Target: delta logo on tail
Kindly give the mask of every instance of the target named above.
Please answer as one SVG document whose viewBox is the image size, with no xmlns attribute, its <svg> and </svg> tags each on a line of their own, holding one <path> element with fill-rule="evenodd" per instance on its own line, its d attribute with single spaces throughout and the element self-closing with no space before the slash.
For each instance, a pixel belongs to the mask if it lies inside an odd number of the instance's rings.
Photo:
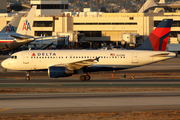
<svg viewBox="0 0 180 120">
<path fill-rule="evenodd" d="M 31 30 L 30 23 L 26 20 L 23 24 L 22 30 L 28 31 L 26 30 Z"/>
<path fill-rule="evenodd" d="M 171 28 L 171 24 L 172 26 L 173 19 L 166 19 L 162 20 L 159 24 L 148 37 L 141 46 L 136 49 L 139 50 L 149 50 L 160 51 L 164 51 L 166 50 L 167 42 L 168 44 L 169 35 Z"/>
<path fill-rule="evenodd" d="M 14 25 L 13 27 L 10 23 L 9 26 L 6 26 L 6 32 L 15 32 Z"/>
</svg>

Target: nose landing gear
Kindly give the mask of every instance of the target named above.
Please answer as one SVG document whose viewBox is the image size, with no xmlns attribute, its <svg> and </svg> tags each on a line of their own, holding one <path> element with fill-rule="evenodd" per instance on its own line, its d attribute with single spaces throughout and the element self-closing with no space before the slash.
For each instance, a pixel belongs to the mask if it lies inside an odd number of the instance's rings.
<svg viewBox="0 0 180 120">
<path fill-rule="evenodd" d="M 30 71 L 26 71 L 26 75 L 25 80 L 29 81 L 30 79 Z"/>
</svg>

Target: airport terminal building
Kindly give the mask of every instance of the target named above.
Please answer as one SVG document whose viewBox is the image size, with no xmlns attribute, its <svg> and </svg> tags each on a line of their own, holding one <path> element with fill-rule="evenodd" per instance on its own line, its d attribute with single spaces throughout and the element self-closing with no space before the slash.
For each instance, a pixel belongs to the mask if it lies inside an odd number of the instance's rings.
<svg viewBox="0 0 180 120">
<path fill-rule="evenodd" d="M 94 48 L 98 46 L 94 44 L 108 43 L 106 44 L 112 43 L 118 45 L 123 39 L 123 34 L 134 34 L 137 36 L 143 36 L 144 40 L 148 36 L 159 23 L 163 19 L 173 19 L 173 22 L 170 35 L 170 43 L 179 43 L 178 36 L 180 33 L 180 13 L 176 12 L 172 12 L 148 13 L 109 13 L 95 12 L 90 9 L 85 9 L 84 12 L 68 12 L 68 0 L 54 0 L 49 3 L 47 0 L 31 0 L 31 5 L 38 5 L 34 20 L 34 24 L 32 29 L 33 31 L 31 35 L 34 36 L 41 36 L 64 35 L 70 35 L 70 42 L 83 42 L 95 45 Z M 1 24 L 0 25 L 0 30 L 13 18 L 7 14 L 2 14 L 0 20 Z M 84 40 L 78 38 L 77 35 L 80 34 L 84 34 Z M 43 7 L 47 4 L 53 4 L 51 7 Z M 20 24 L 22 23 L 24 18 L 22 18 Z M 54 4 L 56 4 L 55 8 L 53 8 Z"/>
</svg>

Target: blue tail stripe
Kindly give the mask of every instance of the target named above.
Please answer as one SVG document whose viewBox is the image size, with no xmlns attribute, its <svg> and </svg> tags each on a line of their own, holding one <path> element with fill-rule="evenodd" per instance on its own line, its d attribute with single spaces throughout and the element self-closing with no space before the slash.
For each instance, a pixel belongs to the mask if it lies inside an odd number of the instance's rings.
<svg viewBox="0 0 180 120">
<path fill-rule="evenodd" d="M 161 52 L 162 44 L 164 39 L 169 36 L 169 33 L 166 34 L 160 38 L 159 49 Z"/>
</svg>

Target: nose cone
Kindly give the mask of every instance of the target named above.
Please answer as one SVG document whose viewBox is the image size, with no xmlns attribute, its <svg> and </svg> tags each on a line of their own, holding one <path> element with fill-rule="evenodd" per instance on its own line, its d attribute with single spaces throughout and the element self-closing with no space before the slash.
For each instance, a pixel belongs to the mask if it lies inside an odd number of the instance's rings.
<svg viewBox="0 0 180 120">
<path fill-rule="evenodd" d="M 7 69 L 8 65 L 8 64 L 7 60 L 4 60 L 1 64 L 2 67 Z"/>
</svg>

